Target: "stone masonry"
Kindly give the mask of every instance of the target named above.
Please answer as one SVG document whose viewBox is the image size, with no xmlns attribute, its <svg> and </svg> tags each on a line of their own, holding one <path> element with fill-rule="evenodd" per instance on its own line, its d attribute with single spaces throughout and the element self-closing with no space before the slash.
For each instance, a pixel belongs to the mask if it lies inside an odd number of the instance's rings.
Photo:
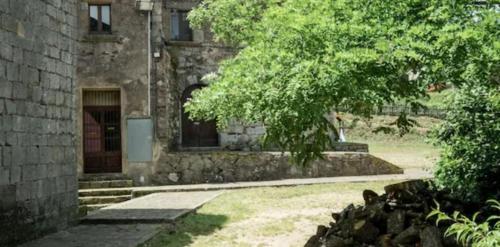
<svg viewBox="0 0 500 247">
<path fill-rule="evenodd" d="M 399 174 L 404 173 L 402 169 L 367 153 L 361 152 L 326 152 L 323 159 L 316 160 L 306 167 L 299 166 L 292 163 L 289 153 L 273 152 L 212 152 L 169 152 L 166 164 L 159 165 L 154 167 L 152 178 L 153 184 L 188 184 L 211 183 L 222 183 L 246 181 L 264 181 L 299 178 L 311 178 L 345 176 L 378 175 L 385 174 Z"/>
<path fill-rule="evenodd" d="M 190 29 L 191 38 L 178 40 L 175 36 L 175 30 L 184 27 L 177 18 L 196 7 L 201 2 L 197 0 L 151 0 L 154 4 L 152 11 L 141 10 L 136 4 L 136 0 L 80 0 L 78 4 L 78 41 L 79 55 L 77 63 L 76 118 L 78 132 L 76 136 L 78 177 L 83 177 L 110 172 L 96 170 L 95 173 L 85 171 L 86 164 L 96 164 L 96 167 L 105 167 L 106 158 L 96 162 L 85 158 L 92 157 L 84 150 L 99 147 L 92 155 L 110 154 L 113 150 L 106 150 L 92 141 L 86 142 L 86 136 L 92 136 L 84 127 L 89 125 L 84 120 L 88 107 L 102 107 L 106 104 L 84 104 L 86 92 L 116 91 L 120 94 L 119 110 L 120 116 L 118 124 L 120 131 L 120 155 L 114 156 L 121 169 L 113 171 L 134 180 L 134 185 L 202 183 L 207 182 L 248 181 L 255 177 L 249 174 L 250 169 L 267 169 L 269 175 L 258 176 L 257 180 L 294 177 L 307 177 L 309 173 L 298 174 L 289 172 L 283 168 L 290 165 L 286 158 L 278 159 L 273 155 L 254 153 L 248 156 L 245 152 L 268 151 L 277 151 L 274 147 L 262 147 L 261 140 L 266 130 L 262 124 L 256 123 L 244 124 L 234 120 L 226 129 L 217 129 L 217 144 L 200 144 L 192 146 L 188 143 L 207 133 L 213 134 L 210 128 L 202 129 L 204 133 L 192 131 L 196 128 L 185 128 L 192 123 L 184 116 L 182 103 L 186 98 L 186 92 L 209 83 L 202 78 L 210 74 L 217 73 L 220 62 L 236 54 L 238 49 L 215 41 L 209 27 Z M 139 119 L 151 122 L 151 135 L 140 135 L 149 138 L 144 143 L 151 144 L 143 150 L 151 158 L 141 159 L 134 159 L 128 149 L 134 147 L 135 152 L 145 145 L 138 147 L 133 144 L 141 143 L 128 136 L 134 133 L 128 122 Z M 91 30 L 90 13 L 92 9 L 104 5 L 109 9 L 111 32 L 97 32 Z M 241 175 L 228 175 L 222 180 L 218 178 L 221 170 L 227 171 L 237 159 L 239 167 L 230 169 L 241 169 Z M 357 175 L 351 170 L 338 170 L 343 166 L 331 163 L 336 172 L 325 171 L 323 175 Z M 336 151 L 360 152 L 357 145 L 348 144 Z M 201 156 L 215 160 L 216 165 L 208 165 L 210 169 L 205 167 L 206 163 L 199 163 Z M 358 175 L 367 174 L 378 174 L 378 169 L 365 173 L 363 167 L 357 167 Z M 222 156 L 232 158 L 224 160 L 230 163 L 219 164 L 217 159 Z M 321 170 L 330 167 L 325 163 L 320 163 Z M 179 165 L 179 157 L 189 166 Z M 251 164 L 254 158 L 259 160 L 260 164 Z M 363 146 L 361 152 L 368 152 Z M 281 174 L 271 175 L 274 171 Z M 239 160 L 238 156 L 246 157 Z M 353 156 L 346 155 L 346 159 Z"/>
<path fill-rule="evenodd" d="M 76 0 L 0 0 L 0 246 L 10 246 L 65 227 L 75 221 L 77 209 L 77 191 L 76 158 L 74 144 L 75 130 L 75 106 L 74 101 L 76 50 Z"/>
</svg>

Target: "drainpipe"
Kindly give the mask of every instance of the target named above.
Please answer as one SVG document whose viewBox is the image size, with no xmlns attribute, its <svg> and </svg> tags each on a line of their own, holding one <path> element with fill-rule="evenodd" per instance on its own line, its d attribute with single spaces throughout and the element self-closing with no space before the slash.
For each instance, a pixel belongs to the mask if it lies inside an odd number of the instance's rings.
<svg viewBox="0 0 500 247">
<path fill-rule="evenodd" d="M 148 32 L 148 116 L 151 117 L 151 62 L 152 64 L 151 57 L 151 11 L 148 11 L 148 23 L 147 21 L 148 28 L 147 26 Z"/>
</svg>

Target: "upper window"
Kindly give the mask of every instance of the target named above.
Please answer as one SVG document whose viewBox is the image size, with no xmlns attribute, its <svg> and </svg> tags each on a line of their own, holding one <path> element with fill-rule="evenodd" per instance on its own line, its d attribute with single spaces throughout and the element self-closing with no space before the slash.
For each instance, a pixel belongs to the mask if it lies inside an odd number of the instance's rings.
<svg viewBox="0 0 500 247">
<path fill-rule="evenodd" d="M 89 15 L 90 27 L 89 31 L 95 33 L 110 33 L 111 31 L 111 6 L 109 5 L 89 5 Z"/>
<path fill-rule="evenodd" d="M 193 32 L 189 25 L 189 23 L 187 19 L 187 16 L 189 11 L 181 10 L 171 10 L 171 38 L 172 40 L 181 41 L 192 41 L 193 39 Z"/>
</svg>

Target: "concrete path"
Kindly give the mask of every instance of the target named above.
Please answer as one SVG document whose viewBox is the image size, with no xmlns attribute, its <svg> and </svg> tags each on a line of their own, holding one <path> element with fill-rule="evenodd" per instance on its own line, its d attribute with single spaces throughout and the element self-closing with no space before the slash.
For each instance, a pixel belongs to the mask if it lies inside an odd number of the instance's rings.
<svg viewBox="0 0 500 247">
<path fill-rule="evenodd" d="M 82 223 L 86 223 L 68 229 L 22 245 L 20 247 L 135 247 L 147 241 L 164 229 L 174 229 L 174 224 L 175 220 L 189 213 L 193 212 L 207 202 L 213 199 L 222 193 L 221 191 L 208 191 L 204 192 L 191 192 L 159 193 L 146 196 L 118 204 L 99 210 L 83 219 Z"/>
<path fill-rule="evenodd" d="M 424 171 L 419 171 L 415 170 L 405 174 L 389 175 L 357 176 L 316 178 L 296 179 L 291 179 L 270 181 L 248 182 L 241 182 L 218 184 L 204 184 L 182 185 L 154 186 L 124 188 L 120 188 L 124 190 L 131 190 L 134 198 L 149 194 L 163 192 L 178 192 L 201 191 L 227 190 L 238 189 L 264 187 L 273 187 L 292 186 L 335 183 L 352 182 L 369 182 L 376 181 L 399 180 L 428 179 L 432 178 L 432 174 Z M 96 190 L 108 190 L 106 189 L 93 189 Z M 83 192 L 88 190 L 79 190 Z"/>
<path fill-rule="evenodd" d="M 194 192 L 182 192 L 160 193 L 156 193 L 107 207 L 94 211 L 80 221 L 85 224 L 106 224 L 129 223 L 174 223 L 176 219 L 194 211 L 206 203 L 212 200 L 223 192 L 221 191 L 198 191 Z"/>
<path fill-rule="evenodd" d="M 245 182 L 222 184 L 209 184 L 145 187 L 123 188 L 132 191 L 135 196 L 152 194 L 102 209 L 84 218 L 83 222 L 88 224 L 82 224 L 20 246 L 23 247 L 131 247 L 135 247 L 151 238 L 165 228 L 173 226 L 172 222 L 176 219 L 194 211 L 205 203 L 220 195 L 221 190 L 276 186 L 291 186 L 348 182 L 362 182 L 396 180 L 426 179 L 433 177 L 425 172 L 412 172 L 407 174 L 397 175 L 388 175 L 322 178 L 300 179 L 294 179 L 258 182 Z M 150 193 L 164 192 L 157 194 Z"/>
<path fill-rule="evenodd" d="M 126 225 L 81 225 L 70 228 L 23 245 L 20 247 L 135 247 L 147 241 L 160 232 L 165 226 L 158 224 L 130 224 Z"/>
</svg>

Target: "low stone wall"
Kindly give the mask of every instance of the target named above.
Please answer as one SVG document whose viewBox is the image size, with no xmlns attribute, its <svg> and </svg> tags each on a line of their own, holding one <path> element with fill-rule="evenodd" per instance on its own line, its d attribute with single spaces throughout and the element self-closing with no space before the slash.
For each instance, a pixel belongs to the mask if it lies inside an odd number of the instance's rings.
<svg viewBox="0 0 500 247">
<path fill-rule="evenodd" d="M 179 152 L 166 154 L 165 160 L 152 168 L 151 182 L 158 185 L 173 184 L 226 183 L 224 182 L 277 180 L 282 179 L 345 176 L 373 175 L 384 174 L 399 174 L 404 173 L 402 169 L 388 162 L 363 152 L 326 152 L 324 160 L 318 160 L 306 167 L 302 167 L 292 164 L 289 153 L 271 152 L 236 152 L 212 151 L 210 152 Z"/>
</svg>

